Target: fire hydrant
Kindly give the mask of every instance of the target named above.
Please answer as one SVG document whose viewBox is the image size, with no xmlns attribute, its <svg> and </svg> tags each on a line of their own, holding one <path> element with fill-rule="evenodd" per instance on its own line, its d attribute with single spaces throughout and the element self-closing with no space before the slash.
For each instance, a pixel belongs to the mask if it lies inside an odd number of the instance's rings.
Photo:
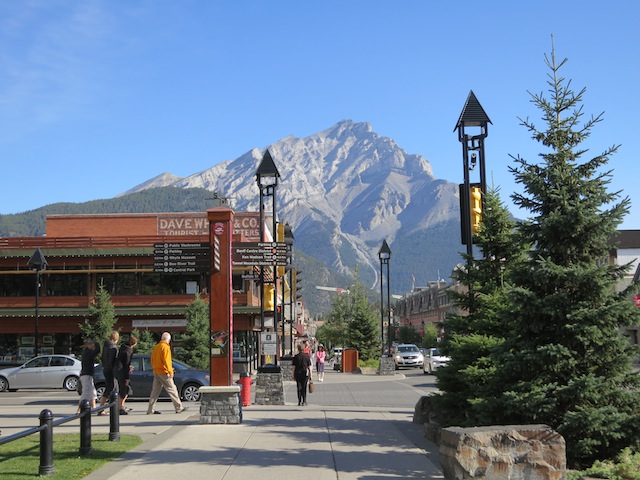
<svg viewBox="0 0 640 480">
<path fill-rule="evenodd" d="M 251 388 L 252 380 L 250 374 L 247 372 L 243 372 L 240 374 L 240 378 L 237 383 L 241 386 L 241 390 L 240 394 L 241 396 L 242 406 L 251 406 Z"/>
</svg>

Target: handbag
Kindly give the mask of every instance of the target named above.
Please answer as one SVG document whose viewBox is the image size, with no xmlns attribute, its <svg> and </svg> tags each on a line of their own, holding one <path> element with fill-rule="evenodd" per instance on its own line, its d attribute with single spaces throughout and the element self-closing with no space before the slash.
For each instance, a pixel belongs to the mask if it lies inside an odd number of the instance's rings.
<svg viewBox="0 0 640 480">
<path fill-rule="evenodd" d="M 309 383 L 309 393 L 313 393 L 314 391 L 314 384 L 311 380 Z"/>
</svg>

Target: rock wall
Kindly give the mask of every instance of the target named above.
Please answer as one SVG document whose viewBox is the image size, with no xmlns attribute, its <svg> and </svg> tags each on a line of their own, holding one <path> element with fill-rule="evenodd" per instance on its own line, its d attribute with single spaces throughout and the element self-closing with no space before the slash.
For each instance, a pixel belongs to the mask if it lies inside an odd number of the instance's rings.
<svg viewBox="0 0 640 480">
<path fill-rule="evenodd" d="M 446 480 L 471 480 L 476 479 L 499 480 L 563 480 L 566 470 L 565 442 L 562 436 L 545 425 L 508 425 L 467 428 L 454 427 L 441 429 L 439 452 L 440 461 Z"/>
</svg>

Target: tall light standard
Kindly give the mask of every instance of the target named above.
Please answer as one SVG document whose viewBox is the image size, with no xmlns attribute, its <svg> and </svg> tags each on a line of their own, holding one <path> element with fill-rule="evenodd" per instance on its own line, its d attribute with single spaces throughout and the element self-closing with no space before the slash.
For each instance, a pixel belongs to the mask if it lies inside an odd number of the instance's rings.
<svg viewBox="0 0 640 480">
<path fill-rule="evenodd" d="M 272 196 L 272 229 L 274 240 L 276 235 L 276 191 L 280 175 L 271 155 L 267 148 L 265 152 L 256 172 L 256 180 L 260 193 L 260 242 L 266 241 L 264 228 L 265 214 L 265 199 Z M 264 330 L 265 317 L 264 313 L 264 267 L 261 265 L 261 288 L 260 301 L 261 331 Z M 273 267 L 273 282 L 274 286 L 273 291 L 274 319 L 275 317 L 275 308 L 277 303 L 276 278 L 277 269 L 275 265 Z M 277 324 L 275 330 L 277 336 Z"/>
<path fill-rule="evenodd" d="M 470 91 L 454 131 L 458 129 L 458 138 L 463 148 L 463 161 L 464 183 L 459 186 L 462 243 L 467 246 L 467 269 L 470 270 L 473 257 L 473 234 L 477 232 L 481 221 L 483 196 L 486 191 L 486 175 L 484 141 L 488 134 L 488 125 L 491 121 L 478 101 L 474 93 Z M 479 183 L 472 184 L 470 180 L 470 174 L 479 163 Z M 470 287 L 469 289 L 470 310 L 473 310 L 473 303 L 474 295 Z M 467 133 L 468 127 L 473 129 L 474 135 Z"/>
<path fill-rule="evenodd" d="M 288 274 L 289 294 L 289 313 L 290 317 L 287 321 L 285 316 L 284 293 L 284 280 L 283 283 L 283 306 L 282 310 L 283 316 L 282 324 L 283 328 L 283 346 L 282 350 L 284 355 L 286 345 L 284 340 L 286 323 L 290 323 L 289 324 L 290 355 L 293 356 L 293 326 L 292 328 L 294 318 L 293 305 L 294 287 L 292 283 L 293 265 L 293 247 L 294 237 L 291 226 L 287 223 L 284 226 L 284 242 L 287 247 L 287 264 L 285 267 L 285 275 Z"/>
<path fill-rule="evenodd" d="M 40 271 L 46 269 L 48 264 L 42 252 L 38 246 L 29 260 L 28 265 L 30 269 L 36 271 L 35 298 L 35 355 L 38 356 L 39 344 L 39 304 L 40 282 Z"/>
<path fill-rule="evenodd" d="M 478 101 L 474 93 L 470 91 L 454 131 L 458 129 L 458 138 L 463 148 L 463 161 L 464 183 L 460 185 L 460 199 L 462 243 L 466 244 L 468 257 L 473 255 L 473 234 L 482 211 L 482 201 L 481 197 L 486 191 L 486 175 L 484 145 L 484 140 L 488 134 L 488 125 L 491 121 Z M 479 163 L 479 183 L 472 185 L 470 181 L 470 173 Z M 473 195 L 479 187 L 479 195 L 478 204 L 472 209 L 471 203 Z M 474 127 L 476 135 L 471 135 L 466 131 L 466 127 Z"/>
<path fill-rule="evenodd" d="M 384 355 L 384 311 L 383 278 L 383 266 L 386 265 L 387 302 L 387 306 L 389 310 L 388 323 L 388 347 L 389 355 L 391 352 L 391 335 L 390 302 L 389 304 L 390 295 L 389 274 L 391 251 L 385 239 L 384 239 L 378 253 L 380 264 L 380 282 L 381 322 L 381 355 Z"/>
</svg>

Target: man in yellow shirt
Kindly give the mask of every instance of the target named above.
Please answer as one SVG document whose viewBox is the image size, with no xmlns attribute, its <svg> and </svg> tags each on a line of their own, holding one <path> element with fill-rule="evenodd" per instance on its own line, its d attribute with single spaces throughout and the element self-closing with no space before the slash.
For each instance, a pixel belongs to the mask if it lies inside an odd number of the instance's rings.
<svg viewBox="0 0 640 480">
<path fill-rule="evenodd" d="M 161 412 L 155 410 L 155 405 L 163 387 L 171 399 L 176 412 L 180 413 L 188 409 L 182 405 L 182 403 L 173 379 L 173 375 L 172 358 L 170 346 L 171 336 L 169 332 L 164 332 L 159 343 L 153 348 L 151 356 L 151 363 L 154 375 L 154 379 L 148 407 L 147 414 L 160 414 Z"/>
</svg>

